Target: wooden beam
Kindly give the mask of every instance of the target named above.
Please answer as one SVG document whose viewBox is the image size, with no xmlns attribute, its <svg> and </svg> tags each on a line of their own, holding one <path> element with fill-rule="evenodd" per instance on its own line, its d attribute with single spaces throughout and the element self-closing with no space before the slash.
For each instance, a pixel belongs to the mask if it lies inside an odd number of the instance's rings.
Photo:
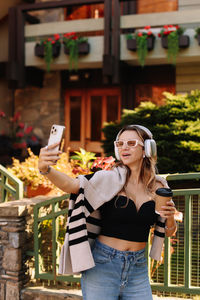
<svg viewBox="0 0 200 300">
<path fill-rule="evenodd" d="M 105 84 L 109 82 L 110 78 L 113 74 L 113 64 L 112 47 L 111 40 L 112 42 L 112 1 L 108 0 L 105 0 L 104 15 L 104 45 L 103 64 L 103 76 L 104 76 L 103 80 Z"/>
<path fill-rule="evenodd" d="M 16 50 L 17 44 L 16 27 L 16 9 L 15 7 L 11 7 L 9 10 L 9 18 L 8 23 L 9 31 L 9 40 L 8 59 L 8 79 L 9 83 L 8 85 L 10 89 L 15 88 L 17 80 L 17 59 Z"/>
<path fill-rule="evenodd" d="M 52 22 L 34 25 L 26 25 L 25 28 L 25 37 L 36 37 L 48 35 L 52 35 L 58 33 L 62 34 L 63 33 L 75 31 L 76 32 L 83 32 L 94 31 L 103 30 L 104 28 L 104 21 L 103 17 L 98 19 L 94 19 L 76 20 L 57 22 Z"/>
<path fill-rule="evenodd" d="M 189 24 L 199 23 L 200 25 L 200 18 L 199 20 L 200 13 L 200 9 L 195 9 L 197 10 L 192 10 L 174 11 L 170 12 L 156 13 L 145 14 L 131 15 L 121 16 L 121 29 L 132 28 L 144 28 L 147 24 L 153 27 L 158 27 L 162 26 L 166 24 L 181 24 L 179 25 L 186 24 L 184 25 Z"/>
<path fill-rule="evenodd" d="M 112 79 L 113 83 L 119 83 L 119 76 L 120 58 L 120 1 L 118 0 L 114 0 L 114 4 L 113 11 L 114 9 L 113 27 L 113 38 L 112 53 L 114 57 L 114 72 L 113 77 Z"/>
<path fill-rule="evenodd" d="M 99 0 L 64 0 L 60 1 L 43 2 L 31 4 L 23 4 L 19 6 L 20 8 L 23 12 L 30 11 L 34 11 L 44 9 L 51 9 L 67 7 L 67 6 L 71 5 L 75 6 L 79 5 L 83 5 L 98 4 L 103 2 L 105 1 Z"/>
<path fill-rule="evenodd" d="M 16 27 L 17 45 L 17 55 L 18 73 L 19 74 L 18 81 L 18 87 L 22 88 L 23 87 L 25 86 L 25 44 L 24 31 L 25 19 L 24 14 L 20 8 L 18 7 L 17 6 L 16 13 Z"/>
</svg>

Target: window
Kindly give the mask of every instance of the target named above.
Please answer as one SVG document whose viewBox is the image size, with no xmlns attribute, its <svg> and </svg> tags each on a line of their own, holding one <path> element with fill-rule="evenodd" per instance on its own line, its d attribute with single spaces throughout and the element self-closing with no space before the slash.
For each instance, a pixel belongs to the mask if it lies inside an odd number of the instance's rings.
<svg viewBox="0 0 200 300">
<path fill-rule="evenodd" d="M 178 0 L 138 0 L 137 3 L 136 8 L 137 6 L 137 13 L 139 14 L 150 13 L 159 12 L 176 11 L 178 8 Z"/>
</svg>

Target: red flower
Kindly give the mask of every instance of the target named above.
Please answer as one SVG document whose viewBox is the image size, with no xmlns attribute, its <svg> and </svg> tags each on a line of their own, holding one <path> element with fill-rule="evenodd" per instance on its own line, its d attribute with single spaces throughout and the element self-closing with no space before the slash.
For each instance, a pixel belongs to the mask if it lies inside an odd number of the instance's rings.
<svg viewBox="0 0 200 300">
<path fill-rule="evenodd" d="M 16 137 L 20 137 L 20 138 L 24 137 L 24 133 L 22 132 L 17 132 L 16 135 Z"/>
<path fill-rule="evenodd" d="M 54 44 L 56 43 L 53 39 L 51 43 Z"/>
<path fill-rule="evenodd" d="M 19 143 L 19 146 L 22 150 L 22 148 L 26 148 L 27 147 L 27 143 L 25 142 L 21 142 L 23 143 Z"/>
<path fill-rule="evenodd" d="M 36 136 L 31 136 L 31 140 L 33 141 L 37 141 L 37 140 Z"/>
<path fill-rule="evenodd" d="M 169 31 L 164 31 L 164 35 L 168 35 L 169 33 Z"/>
<path fill-rule="evenodd" d="M 13 146 L 15 149 L 22 149 L 27 147 L 27 146 L 26 142 L 21 142 L 23 143 L 14 143 Z"/>
<path fill-rule="evenodd" d="M 48 38 L 47 41 L 52 41 L 52 38 Z"/>
<path fill-rule="evenodd" d="M 161 37 L 161 35 L 162 34 L 158 33 L 158 37 Z"/>
<path fill-rule="evenodd" d="M 5 117 L 5 113 L 2 111 L 0 111 L 0 117 Z"/>
<path fill-rule="evenodd" d="M 25 124 L 21 122 L 17 125 L 22 129 L 23 129 L 25 125 L 23 125 Z"/>
<path fill-rule="evenodd" d="M 138 35 L 138 37 L 141 37 L 143 35 L 142 32 L 139 32 Z"/>
<path fill-rule="evenodd" d="M 166 29 L 168 29 L 168 25 L 166 25 L 162 26 Z"/>
<path fill-rule="evenodd" d="M 151 27 L 152 26 L 145 26 L 144 29 L 149 30 Z"/>
<path fill-rule="evenodd" d="M 149 35 L 152 35 L 152 33 L 153 32 L 149 31 L 148 30 L 147 35 L 151 36 Z"/>
<path fill-rule="evenodd" d="M 55 41 L 58 41 L 60 39 L 60 35 L 59 34 L 55 34 L 54 37 Z"/>
<path fill-rule="evenodd" d="M 33 127 L 32 126 L 28 126 L 25 130 L 25 133 L 28 134 L 33 130 Z"/>
<path fill-rule="evenodd" d="M 12 120 L 14 122 L 18 121 L 21 116 L 22 115 L 18 112 L 16 112 Z"/>
<path fill-rule="evenodd" d="M 179 25 L 174 26 L 177 28 L 175 29 L 179 29 Z"/>
<path fill-rule="evenodd" d="M 73 40 L 77 40 L 79 38 L 77 36 L 73 36 L 72 38 Z"/>
</svg>

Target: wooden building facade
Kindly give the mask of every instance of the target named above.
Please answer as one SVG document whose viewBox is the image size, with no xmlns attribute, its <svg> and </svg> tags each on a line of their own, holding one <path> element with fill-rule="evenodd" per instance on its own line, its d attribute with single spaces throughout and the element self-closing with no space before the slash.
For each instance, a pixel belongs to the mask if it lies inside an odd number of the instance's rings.
<svg viewBox="0 0 200 300">
<path fill-rule="evenodd" d="M 150 100 L 159 105 L 163 104 L 162 91 L 184 93 L 199 87 L 200 79 L 200 48 L 194 36 L 194 29 L 200 25 L 199 17 L 200 9 L 200 4 L 198 0 L 134 0 L 130 1 L 108 0 L 63 0 L 59 1 L 39 2 L 31 4 L 22 4 L 11 8 L 9 12 L 9 40 L 7 72 L 9 88 L 11 92 L 12 111 L 21 111 L 23 121 L 27 122 L 42 131 L 45 145 L 48 135 L 50 126 L 54 123 L 66 125 L 66 145 L 70 146 L 71 150 L 78 150 L 80 146 L 88 151 L 102 153 L 101 142 L 103 135 L 101 131 L 104 123 L 119 120 L 123 109 L 133 109 L 142 101 Z M 128 50 L 126 46 L 126 33 L 142 28 L 149 24 L 155 30 L 167 24 L 177 24 L 183 26 L 190 37 L 190 47 L 180 52 L 175 66 L 168 63 L 165 49 L 161 47 L 160 38 L 156 38 L 154 49 L 148 54 L 144 68 L 138 65 L 137 53 Z M 78 71 L 69 72 L 69 60 L 62 48 L 60 56 L 53 61 L 50 74 L 46 72 L 44 60 L 34 55 L 34 48 L 37 41 L 44 37 L 49 37 L 56 33 L 61 34 L 74 31 L 87 37 L 90 45 L 90 54 L 80 57 Z"/>
</svg>

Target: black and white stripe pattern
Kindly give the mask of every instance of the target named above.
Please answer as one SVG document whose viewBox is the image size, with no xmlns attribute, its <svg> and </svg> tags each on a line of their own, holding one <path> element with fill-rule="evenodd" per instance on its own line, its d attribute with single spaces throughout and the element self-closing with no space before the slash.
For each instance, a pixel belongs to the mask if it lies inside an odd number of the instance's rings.
<svg viewBox="0 0 200 300">
<path fill-rule="evenodd" d="M 67 229 L 64 244 L 61 250 L 59 269 L 59 274 L 77 274 L 84 270 L 91 268 L 95 266 L 91 251 L 91 247 L 96 237 L 99 235 L 101 227 L 101 217 L 98 208 L 106 202 L 110 200 L 121 190 L 125 183 L 126 179 L 126 168 L 118 167 L 110 171 L 101 171 L 85 176 L 79 176 L 80 188 L 78 195 L 71 194 L 69 205 L 67 224 Z M 164 238 L 165 226 L 164 219 L 160 218 L 155 227 L 153 242 L 150 253 L 151 257 L 157 260 L 160 260 Z"/>
</svg>

